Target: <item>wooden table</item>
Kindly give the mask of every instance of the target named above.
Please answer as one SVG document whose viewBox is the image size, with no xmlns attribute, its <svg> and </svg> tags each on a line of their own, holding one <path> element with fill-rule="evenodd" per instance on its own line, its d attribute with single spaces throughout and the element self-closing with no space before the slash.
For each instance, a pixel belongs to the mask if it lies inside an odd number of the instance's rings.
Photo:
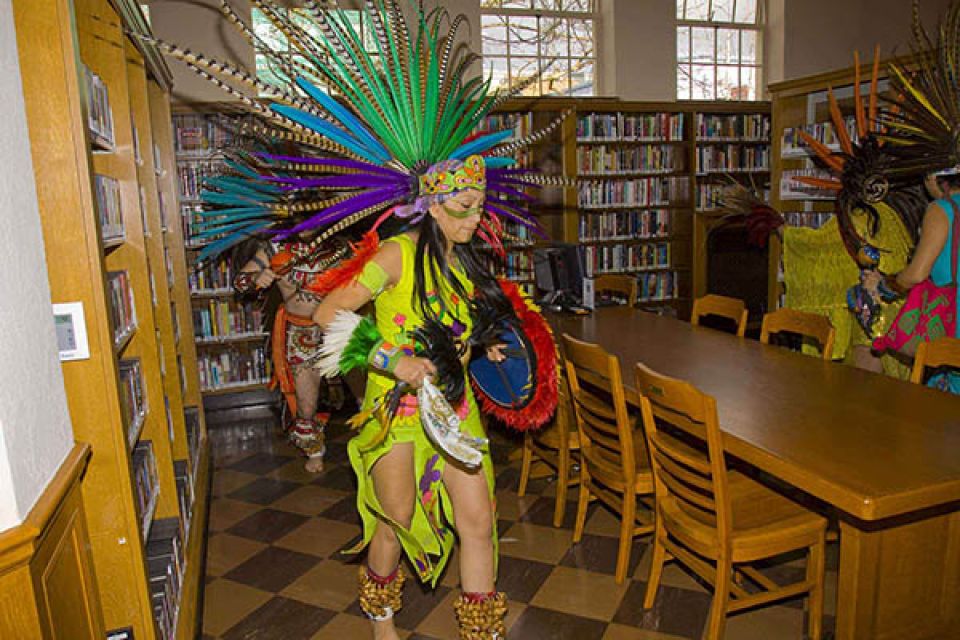
<svg viewBox="0 0 960 640">
<path fill-rule="evenodd" d="M 620 358 L 625 384 L 632 387 L 634 362 L 642 362 L 659 372 L 689 381 L 716 398 L 727 451 L 747 463 L 834 506 L 842 512 L 837 639 L 883 639 L 960 638 L 960 398 L 901 381 L 663 317 L 625 308 L 603 308 L 588 316 L 549 315 L 554 331 L 599 344 Z"/>
</svg>

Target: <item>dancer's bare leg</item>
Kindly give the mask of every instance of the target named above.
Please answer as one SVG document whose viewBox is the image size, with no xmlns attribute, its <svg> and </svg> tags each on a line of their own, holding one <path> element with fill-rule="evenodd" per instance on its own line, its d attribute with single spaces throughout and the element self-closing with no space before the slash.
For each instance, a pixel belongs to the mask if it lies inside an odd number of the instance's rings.
<svg viewBox="0 0 960 640">
<path fill-rule="evenodd" d="M 452 502 L 456 528 L 460 543 L 460 569 L 461 587 L 464 592 L 475 593 L 490 593 L 494 591 L 494 547 L 493 543 L 494 521 L 493 508 L 486 479 L 482 471 L 469 472 L 448 463 L 444 470 L 443 481 Z"/>
<path fill-rule="evenodd" d="M 322 377 L 316 370 L 306 367 L 300 367 L 294 373 L 294 382 L 297 401 L 297 418 L 314 421 L 317 413 L 320 384 L 322 383 Z M 314 452 L 306 451 L 308 457 L 304 467 L 308 472 L 319 473 L 323 468 L 323 454 L 324 448 Z M 323 434 L 318 432 L 316 436 L 322 440 Z"/>
</svg>

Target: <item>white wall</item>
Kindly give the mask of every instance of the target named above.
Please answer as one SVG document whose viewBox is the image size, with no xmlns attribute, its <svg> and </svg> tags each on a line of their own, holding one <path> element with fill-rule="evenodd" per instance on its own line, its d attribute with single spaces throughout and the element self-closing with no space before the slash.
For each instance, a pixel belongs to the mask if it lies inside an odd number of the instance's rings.
<svg viewBox="0 0 960 640">
<path fill-rule="evenodd" d="M 0 191 L 0 269 L 0 531 L 22 522 L 72 447 L 73 440 L 55 338 L 45 257 L 26 122 L 12 13 L 11 0 L 0 0 L 0 112 L 4 113 L 0 121 Z"/>
</svg>

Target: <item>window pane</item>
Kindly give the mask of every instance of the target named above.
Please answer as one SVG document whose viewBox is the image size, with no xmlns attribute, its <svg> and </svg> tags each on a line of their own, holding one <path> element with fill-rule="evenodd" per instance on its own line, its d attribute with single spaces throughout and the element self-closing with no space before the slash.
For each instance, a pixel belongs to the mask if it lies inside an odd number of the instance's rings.
<svg viewBox="0 0 960 640">
<path fill-rule="evenodd" d="M 501 6 L 504 8 L 531 8 L 531 0 L 501 0 Z"/>
<path fill-rule="evenodd" d="M 758 62 L 757 57 L 757 49 L 758 31 L 746 30 L 741 30 L 741 62 L 745 64 L 754 64 Z"/>
<path fill-rule="evenodd" d="M 507 33 L 506 18 L 502 16 L 481 15 L 482 25 L 482 44 L 484 56 L 493 55 L 506 55 L 507 51 Z"/>
<path fill-rule="evenodd" d="M 679 62 L 688 62 L 690 59 L 690 28 L 688 27 L 682 26 L 677 28 L 677 58 Z"/>
<path fill-rule="evenodd" d="M 595 65 L 592 59 L 571 60 L 571 95 L 586 96 L 594 95 L 594 71 Z"/>
<path fill-rule="evenodd" d="M 692 99 L 696 99 L 711 100 L 715 99 L 715 89 L 714 85 L 715 75 L 715 67 L 711 65 L 694 65 L 692 68 L 692 78 L 691 93 Z"/>
<path fill-rule="evenodd" d="M 717 63 L 730 63 L 735 64 L 739 62 L 739 30 L 733 29 L 718 29 L 716 34 L 717 40 Z"/>
<path fill-rule="evenodd" d="M 561 0 L 533 0 L 533 8 L 536 10 L 543 10 L 558 11 L 562 9 L 562 4 Z"/>
<path fill-rule="evenodd" d="M 712 0 L 712 13 L 711 20 L 719 22 L 731 22 L 733 18 L 733 0 Z"/>
<path fill-rule="evenodd" d="M 715 38 L 716 30 L 713 28 L 700 28 L 694 27 L 692 30 L 692 59 L 696 62 L 713 62 L 715 54 Z"/>
<path fill-rule="evenodd" d="M 678 20 L 682 20 L 684 17 L 684 10 L 685 0 L 676 0 L 676 10 L 677 8 L 676 16 Z"/>
<path fill-rule="evenodd" d="M 739 23 L 756 24 L 757 22 L 757 0 L 737 0 L 736 5 L 736 9 L 734 17 L 734 21 Z"/>
<path fill-rule="evenodd" d="M 253 20 L 253 29 L 256 35 L 265 42 L 268 47 L 275 51 L 283 51 L 287 50 L 288 45 L 286 37 L 277 29 L 272 24 L 261 11 L 255 9 L 252 14 Z"/>
<path fill-rule="evenodd" d="M 559 0 L 562 10 L 567 11 L 582 12 L 586 12 L 588 13 L 593 12 L 593 0 Z"/>
<path fill-rule="evenodd" d="M 564 58 L 562 59 L 542 59 L 541 63 L 543 72 L 541 77 L 542 95 L 568 95 L 570 87 L 570 72 L 568 59 Z"/>
<path fill-rule="evenodd" d="M 741 94 L 737 99 L 744 100 L 754 100 L 758 99 L 758 89 L 757 84 L 759 76 L 757 67 L 750 67 L 746 66 L 741 68 L 741 84 L 742 82 Z"/>
<path fill-rule="evenodd" d="M 568 21 L 570 33 L 570 53 L 571 57 L 593 57 L 594 53 L 594 20 L 587 20 L 572 19 Z"/>
<path fill-rule="evenodd" d="M 677 99 L 690 99 L 690 77 L 691 71 L 689 65 L 678 65 L 677 84 Z"/>
<path fill-rule="evenodd" d="M 480 5 L 482 9 L 491 8 L 500 8 L 501 4 L 500 0 L 481 0 Z"/>
<path fill-rule="evenodd" d="M 518 55 L 538 55 L 538 47 L 537 18 L 532 16 L 511 16 L 508 20 L 508 28 L 511 45 L 510 43 L 511 56 Z"/>
<path fill-rule="evenodd" d="M 256 70 L 257 78 L 263 82 L 278 87 L 284 87 L 286 83 L 285 77 L 275 68 L 270 63 L 268 58 L 258 53 L 255 57 Z"/>
<path fill-rule="evenodd" d="M 540 20 L 541 38 L 541 55 L 546 58 L 565 57 L 569 56 L 568 47 L 567 23 L 564 19 L 545 17 Z"/>
<path fill-rule="evenodd" d="M 505 88 L 509 85 L 508 78 L 508 70 L 506 58 L 490 57 L 485 56 L 483 60 L 484 77 L 492 77 L 491 89 Z"/>
<path fill-rule="evenodd" d="M 293 22 L 315 39 L 322 41 L 321 32 L 315 21 L 310 16 L 306 10 L 302 9 L 294 9 L 291 17 Z M 254 11 L 259 11 L 255 9 Z"/>
<path fill-rule="evenodd" d="M 686 12 L 685 19 L 692 20 L 709 20 L 709 0 L 686 0 Z"/>
<path fill-rule="evenodd" d="M 522 58 L 512 57 L 510 61 L 510 79 L 511 85 L 515 85 L 524 80 L 534 75 L 538 70 L 538 58 Z M 527 95 L 535 95 L 538 93 L 536 83 L 531 88 L 524 92 Z"/>
<path fill-rule="evenodd" d="M 727 100 L 738 99 L 741 91 L 738 66 L 717 66 L 717 99 Z"/>
</svg>

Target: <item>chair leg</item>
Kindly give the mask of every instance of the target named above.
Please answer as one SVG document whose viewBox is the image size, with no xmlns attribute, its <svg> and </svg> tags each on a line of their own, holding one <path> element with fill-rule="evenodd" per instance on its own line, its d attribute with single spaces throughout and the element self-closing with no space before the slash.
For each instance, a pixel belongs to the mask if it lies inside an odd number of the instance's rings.
<svg viewBox="0 0 960 640">
<path fill-rule="evenodd" d="M 582 538 L 586 517 L 588 507 L 590 499 L 589 480 L 583 465 L 581 465 L 581 478 L 579 498 L 573 538 L 573 543 L 578 543 Z"/>
<path fill-rule="evenodd" d="M 626 576 L 629 564 L 634 533 L 636 516 L 636 494 L 634 490 L 629 489 L 624 493 L 623 500 L 619 544 L 616 566 L 615 580 L 616 584 L 622 584 Z"/>
<path fill-rule="evenodd" d="M 653 546 L 651 563 L 643 605 L 644 610 L 653 607 L 658 589 L 664 563 L 666 559 L 666 550 L 662 541 L 666 537 L 666 533 L 663 529 L 659 517 L 657 517 L 653 539 Z"/>
<path fill-rule="evenodd" d="M 517 493 L 519 497 L 524 497 L 527 489 L 532 462 L 532 456 L 533 452 L 532 445 L 532 435 L 528 433 L 524 435 L 523 453 L 521 467 L 521 474 Z"/>
<path fill-rule="evenodd" d="M 703 640 L 720 640 L 723 636 L 725 625 L 727 604 L 729 599 L 730 585 L 732 578 L 732 564 L 729 557 L 721 557 L 717 563 L 717 571 L 713 601 L 707 623 L 703 635 Z"/>
<path fill-rule="evenodd" d="M 822 632 L 822 623 L 824 599 L 825 544 L 825 535 L 821 534 L 819 542 L 811 547 L 808 554 L 806 579 L 814 585 L 809 592 L 808 613 L 808 636 L 810 640 L 820 640 Z"/>
<path fill-rule="evenodd" d="M 557 528 L 561 527 L 565 513 L 566 504 L 569 485 L 570 451 L 568 446 L 560 445 L 558 455 L 557 482 L 553 526 Z"/>
</svg>

